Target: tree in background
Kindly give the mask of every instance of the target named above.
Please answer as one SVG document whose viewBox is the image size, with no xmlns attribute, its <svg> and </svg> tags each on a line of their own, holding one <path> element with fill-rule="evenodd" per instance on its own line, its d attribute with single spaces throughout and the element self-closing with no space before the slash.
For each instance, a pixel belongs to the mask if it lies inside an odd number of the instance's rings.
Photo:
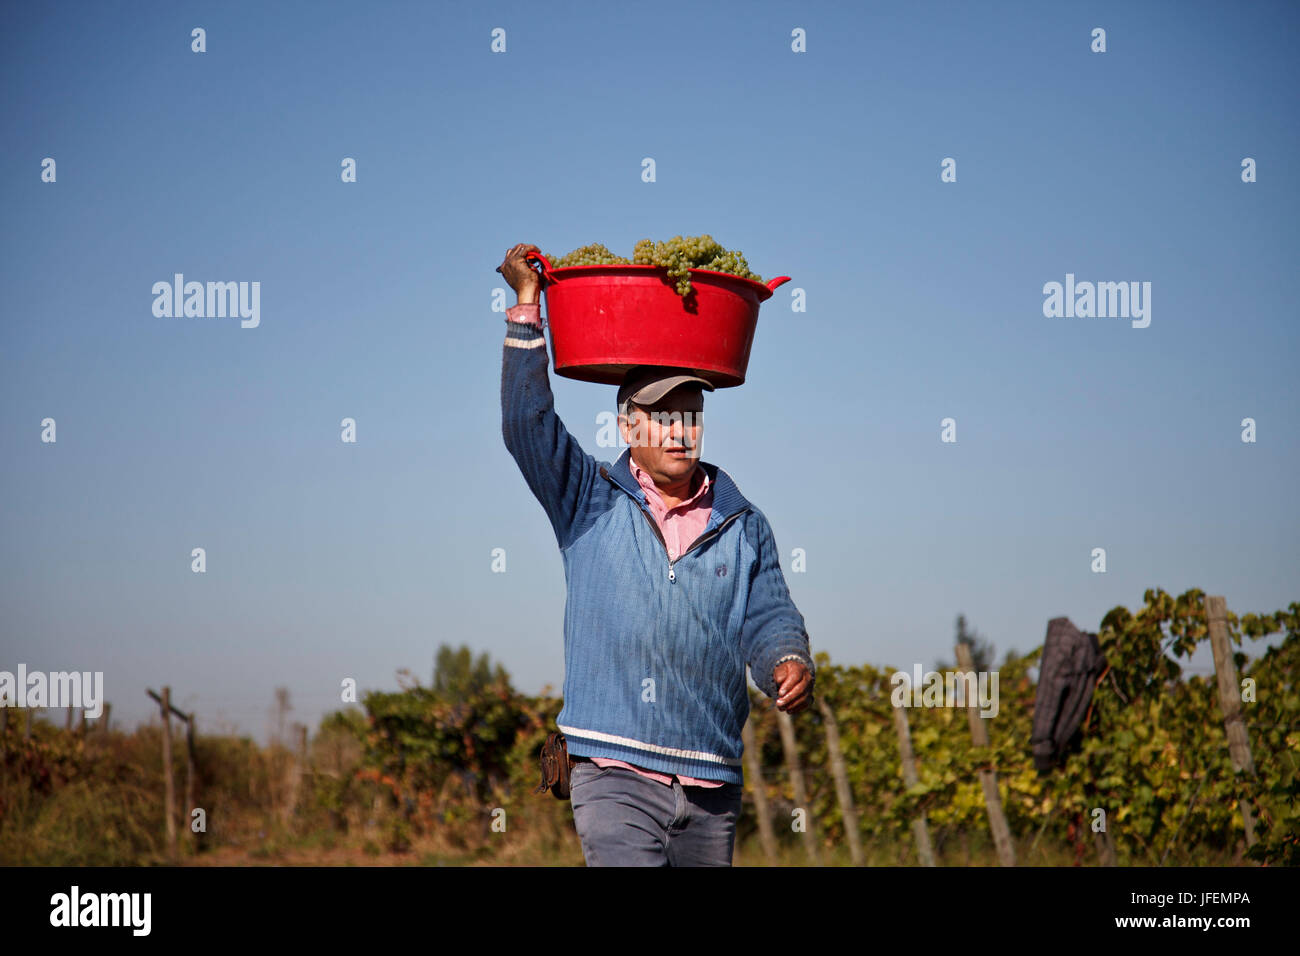
<svg viewBox="0 0 1300 956">
<path fill-rule="evenodd" d="M 273 743 L 279 745 L 284 743 L 284 727 L 286 715 L 292 710 L 289 689 L 283 685 L 275 688 L 274 694 L 275 698 L 274 715 L 275 726 Z"/>
<path fill-rule="evenodd" d="M 995 663 L 995 644 L 984 639 L 974 629 L 969 629 L 964 614 L 958 614 L 956 621 L 955 643 L 970 646 L 974 669 L 978 671 L 992 671 Z M 936 663 L 934 668 L 938 673 L 957 669 L 955 662 L 949 662 L 947 658 L 940 658 Z M 1008 663 L 1015 661 L 1020 657 L 1015 651 L 1008 651 L 1007 658 Z"/>
<path fill-rule="evenodd" d="M 475 660 L 471 650 L 466 644 L 455 650 L 445 644 L 440 646 L 435 658 L 432 691 L 434 696 L 454 704 L 464 703 L 494 684 L 508 686 L 510 682 L 509 675 L 501 665 L 492 666 L 487 653 L 483 653 Z"/>
</svg>

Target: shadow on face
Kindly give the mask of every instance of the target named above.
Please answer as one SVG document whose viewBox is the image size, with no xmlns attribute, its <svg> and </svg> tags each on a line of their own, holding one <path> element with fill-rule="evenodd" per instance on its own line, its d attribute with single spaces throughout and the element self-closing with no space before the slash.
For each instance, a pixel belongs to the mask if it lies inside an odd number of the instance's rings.
<svg viewBox="0 0 1300 956">
<path fill-rule="evenodd" d="M 699 460 L 702 432 L 703 388 L 696 383 L 687 383 L 673 389 L 652 406 L 642 407 L 628 403 L 628 415 L 619 419 L 621 435 L 631 447 L 631 456 L 638 466 L 648 472 L 656 483 L 669 484 L 690 476 Z"/>
</svg>

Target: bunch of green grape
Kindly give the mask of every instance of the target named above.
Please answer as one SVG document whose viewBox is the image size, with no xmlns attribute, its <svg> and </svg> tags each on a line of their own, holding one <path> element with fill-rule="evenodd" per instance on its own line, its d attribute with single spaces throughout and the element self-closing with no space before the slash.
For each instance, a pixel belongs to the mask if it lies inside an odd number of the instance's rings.
<svg viewBox="0 0 1300 956">
<path fill-rule="evenodd" d="M 697 237 L 684 237 L 679 235 L 666 242 L 657 242 L 647 238 L 636 243 L 632 260 L 615 255 L 602 244 L 593 244 L 584 246 L 564 256 L 555 258 L 547 256 L 552 268 L 591 265 L 651 265 L 666 268 L 678 294 L 684 297 L 691 293 L 690 269 L 702 269 L 730 274 L 762 283 L 762 277 L 751 271 L 742 253 L 725 249 L 708 234 Z"/>
<path fill-rule="evenodd" d="M 602 244 L 596 243 L 581 247 L 561 257 L 546 256 L 552 268 L 558 268 L 574 266 L 607 265 L 627 265 L 632 263 L 627 259 L 614 254 Z"/>
</svg>

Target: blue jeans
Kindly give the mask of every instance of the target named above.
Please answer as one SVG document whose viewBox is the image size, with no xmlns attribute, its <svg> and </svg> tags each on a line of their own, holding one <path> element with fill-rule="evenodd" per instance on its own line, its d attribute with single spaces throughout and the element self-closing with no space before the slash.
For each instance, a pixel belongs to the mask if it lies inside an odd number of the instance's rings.
<svg viewBox="0 0 1300 956">
<path fill-rule="evenodd" d="M 682 785 L 675 777 L 669 786 L 620 767 L 601 768 L 582 760 L 571 770 L 570 791 L 575 824 L 588 866 L 731 866 L 736 823 L 740 815 L 743 789 L 738 783 L 715 788 Z"/>
</svg>

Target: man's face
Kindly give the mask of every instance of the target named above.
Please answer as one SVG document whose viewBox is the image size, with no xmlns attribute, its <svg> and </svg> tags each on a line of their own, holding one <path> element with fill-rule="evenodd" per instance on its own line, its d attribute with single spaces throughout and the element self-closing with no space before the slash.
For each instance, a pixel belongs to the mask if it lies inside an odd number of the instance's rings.
<svg viewBox="0 0 1300 956">
<path fill-rule="evenodd" d="M 630 408 L 630 419 L 620 418 L 620 429 L 624 439 L 631 447 L 631 458 L 658 483 L 670 483 L 691 474 L 699 459 L 702 424 L 703 390 L 698 384 L 689 383 L 674 388 L 658 402 L 646 410 L 634 406 Z"/>
</svg>

